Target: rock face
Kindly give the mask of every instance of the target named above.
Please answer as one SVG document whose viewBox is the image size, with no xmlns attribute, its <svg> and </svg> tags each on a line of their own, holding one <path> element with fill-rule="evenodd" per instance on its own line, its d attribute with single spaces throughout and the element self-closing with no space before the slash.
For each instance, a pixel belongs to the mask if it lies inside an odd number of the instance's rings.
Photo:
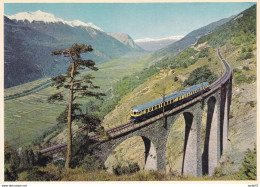
<svg viewBox="0 0 260 187">
<path fill-rule="evenodd" d="M 122 33 L 107 33 L 108 35 L 113 37 L 125 45 L 131 48 L 136 49 L 142 49 L 141 47 L 137 45 L 134 41 L 128 34 Z"/>
</svg>

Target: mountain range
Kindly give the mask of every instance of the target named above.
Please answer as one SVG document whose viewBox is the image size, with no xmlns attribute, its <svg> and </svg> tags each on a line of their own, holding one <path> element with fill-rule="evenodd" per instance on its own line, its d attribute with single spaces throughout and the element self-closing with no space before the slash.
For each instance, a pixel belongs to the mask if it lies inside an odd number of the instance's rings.
<svg viewBox="0 0 260 187">
<path fill-rule="evenodd" d="M 134 40 L 135 43 L 144 49 L 148 51 L 155 51 L 163 48 L 183 38 L 183 36 L 169 36 L 171 37 L 162 38 L 158 39 L 148 38 Z"/>
<path fill-rule="evenodd" d="M 234 16 L 230 16 L 232 17 L 222 19 L 218 21 L 214 22 L 211 23 L 205 26 L 195 30 L 189 33 L 181 39 L 157 51 L 153 53 L 152 57 L 152 61 L 155 63 L 160 62 L 168 58 L 172 58 L 185 49 L 191 46 L 192 45 L 196 44 L 199 38 L 209 33 L 217 28 L 222 25 L 230 21 Z"/>
<path fill-rule="evenodd" d="M 69 48 L 74 43 L 84 43 L 92 46 L 95 50 L 91 53 L 87 54 L 87 58 L 92 59 L 98 63 L 102 62 L 122 56 L 129 52 L 136 51 L 143 51 L 143 49 L 136 44 L 134 42 L 130 36 L 126 34 L 107 33 L 92 23 L 85 23 L 79 20 L 71 21 L 65 21 L 60 18 L 56 18 L 54 15 L 40 11 L 34 12 L 24 12 L 9 16 L 4 16 L 4 47 L 5 59 L 4 57 L 5 80 L 4 87 L 6 88 L 32 81 L 40 78 L 52 76 L 65 72 L 68 64 L 65 64 L 63 58 L 55 58 L 51 57 L 51 52 L 56 49 Z"/>
<path fill-rule="evenodd" d="M 34 12 L 22 12 L 17 14 L 4 17 L 4 72 L 4 87 L 6 88 L 21 84 L 42 78 L 54 76 L 65 72 L 69 64 L 64 62 L 64 57 L 51 57 L 51 51 L 58 49 L 64 49 L 68 48 L 74 43 L 84 43 L 92 46 L 94 51 L 83 56 L 83 58 L 88 58 L 100 63 L 123 56 L 130 52 L 144 52 L 144 49 L 150 51 L 158 50 L 152 53 L 151 62 L 159 62 L 166 58 L 173 57 L 186 48 L 196 43 L 199 38 L 229 21 L 232 17 L 215 22 L 191 32 L 184 37 L 180 36 L 158 39 L 141 39 L 134 41 L 128 34 L 122 33 L 112 33 L 106 32 L 92 23 L 85 23 L 79 20 L 67 21 L 56 17 L 52 14 L 40 11 Z"/>
</svg>

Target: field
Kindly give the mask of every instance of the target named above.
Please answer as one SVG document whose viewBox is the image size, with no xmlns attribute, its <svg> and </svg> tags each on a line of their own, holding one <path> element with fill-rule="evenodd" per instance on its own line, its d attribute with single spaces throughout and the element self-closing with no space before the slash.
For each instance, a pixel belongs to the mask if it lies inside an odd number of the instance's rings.
<svg viewBox="0 0 260 187">
<path fill-rule="evenodd" d="M 5 136 L 5 141 L 7 141 L 16 148 L 29 145 L 38 137 L 41 136 L 46 131 L 56 126 L 56 118 L 64 109 L 67 103 L 53 104 L 49 104 L 46 99 L 52 94 L 56 92 L 56 89 L 49 87 L 35 93 L 15 99 L 5 101 L 5 112 L 4 116 L 5 124 L 4 130 Z M 132 54 L 132 57 L 125 57 L 107 62 L 103 64 L 98 65 L 99 71 L 91 73 L 96 77 L 95 81 L 96 85 L 99 85 L 103 91 L 105 91 L 112 87 L 119 80 L 124 76 L 140 70 L 149 65 L 148 57 L 143 57 L 143 54 Z M 44 79 L 5 89 L 5 97 L 29 90 L 47 81 L 47 79 Z"/>
</svg>

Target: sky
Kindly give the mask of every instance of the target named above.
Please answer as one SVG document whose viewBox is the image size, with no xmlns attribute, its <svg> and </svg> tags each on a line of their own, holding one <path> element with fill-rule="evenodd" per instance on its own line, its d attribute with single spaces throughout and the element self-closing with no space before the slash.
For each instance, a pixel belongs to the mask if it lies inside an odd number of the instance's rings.
<svg viewBox="0 0 260 187">
<path fill-rule="evenodd" d="M 39 10 L 53 14 L 57 17 L 67 21 L 80 20 L 87 23 L 91 22 L 106 32 L 125 33 L 129 34 L 133 39 L 154 38 L 154 39 L 180 35 L 184 36 L 194 30 L 218 20 L 235 15 L 250 7 L 256 3 L 250 2 L 238 2 L 234 3 L 4 3 L 4 15 L 13 15 L 20 12 L 34 12 Z"/>
</svg>

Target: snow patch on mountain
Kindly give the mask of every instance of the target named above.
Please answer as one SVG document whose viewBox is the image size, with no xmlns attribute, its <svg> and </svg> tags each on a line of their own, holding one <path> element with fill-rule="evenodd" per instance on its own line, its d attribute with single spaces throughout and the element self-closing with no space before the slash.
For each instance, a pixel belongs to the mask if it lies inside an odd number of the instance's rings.
<svg viewBox="0 0 260 187">
<path fill-rule="evenodd" d="M 182 39 L 184 36 L 182 36 L 176 35 L 178 36 L 173 36 L 157 39 L 149 38 L 139 39 L 133 40 L 137 43 L 142 42 L 157 42 L 167 40 L 176 40 L 174 41 Z"/>
<path fill-rule="evenodd" d="M 91 27 L 97 30 L 102 31 L 104 31 L 103 30 L 92 23 L 86 23 L 79 20 L 70 21 L 66 21 L 60 18 L 55 17 L 53 14 L 47 13 L 39 10 L 35 12 L 24 12 L 18 13 L 14 15 L 9 16 L 5 15 L 10 19 L 20 20 L 23 21 L 28 20 L 30 23 L 34 21 L 41 21 L 45 23 L 57 23 L 62 22 L 60 23 L 66 24 L 72 27 L 82 26 L 85 27 Z"/>
</svg>

